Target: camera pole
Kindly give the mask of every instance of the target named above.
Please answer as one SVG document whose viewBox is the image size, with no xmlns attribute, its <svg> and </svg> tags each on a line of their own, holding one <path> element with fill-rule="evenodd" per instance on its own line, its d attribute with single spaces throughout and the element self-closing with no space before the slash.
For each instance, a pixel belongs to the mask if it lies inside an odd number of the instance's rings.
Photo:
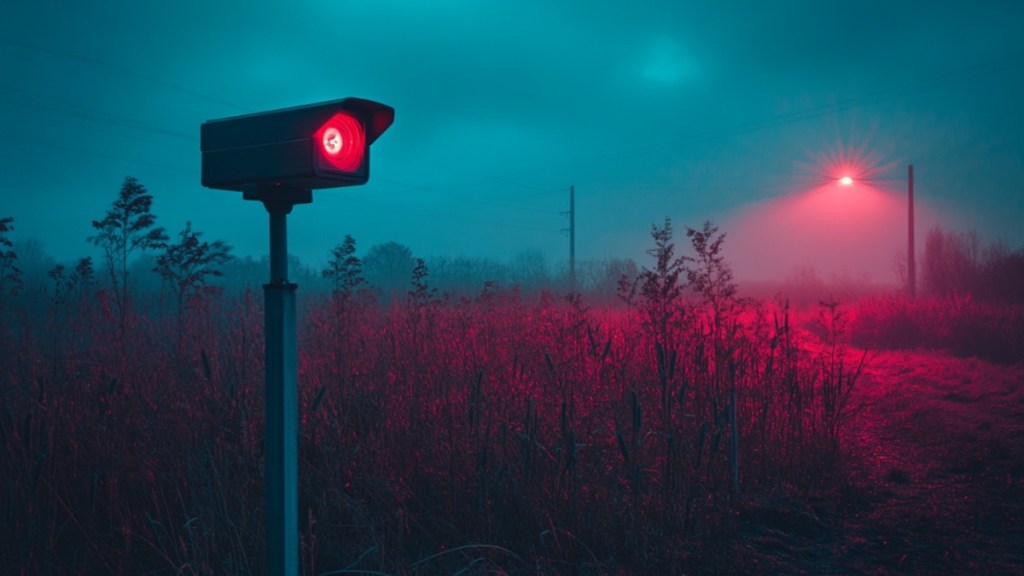
<svg viewBox="0 0 1024 576">
<path fill-rule="evenodd" d="M 295 284 L 288 282 L 287 216 L 295 205 L 312 202 L 312 189 L 364 185 L 369 179 L 369 146 L 394 122 L 394 108 L 358 97 L 337 100 L 207 121 L 200 126 L 200 150 L 202 154 L 202 184 L 210 188 L 243 192 L 243 199 L 261 201 L 269 214 L 270 256 L 270 281 L 264 285 L 265 371 L 265 510 L 266 574 L 274 576 L 297 576 L 299 567 L 298 494 L 298 438 L 297 363 Z"/>
<path fill-rule="evenodd" d="M 270 280 L 264 285 L 265 305 L 264 333 L 265 339 L 265 449 L 264 465 L 266 568 L 268 575 L 297 576 L 299 567 L 298 544 L 298 457 L 297 355 L 295 297 L 297 285 L 288 281 L 287 230 L 287 216 L 295 204 L 311 202 L 311 192 L 258 188 L 255 193 L 246 193 L 244 197 L 262 201 L 269 215 L 270 251 Z"/>
</svg>

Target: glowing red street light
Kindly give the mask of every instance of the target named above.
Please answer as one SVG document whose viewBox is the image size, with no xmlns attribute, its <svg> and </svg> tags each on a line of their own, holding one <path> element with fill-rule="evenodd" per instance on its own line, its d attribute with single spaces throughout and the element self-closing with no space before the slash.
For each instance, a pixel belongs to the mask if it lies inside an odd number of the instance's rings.
<svg viewBox="0 0 1024 576">
<path fill-rule="evenodd" d="M 844 186 L 851 186 L 853 183 L 853 179 L 849 176 L 844 176 L 839 179 L 839 183 Z"/>
</svg>

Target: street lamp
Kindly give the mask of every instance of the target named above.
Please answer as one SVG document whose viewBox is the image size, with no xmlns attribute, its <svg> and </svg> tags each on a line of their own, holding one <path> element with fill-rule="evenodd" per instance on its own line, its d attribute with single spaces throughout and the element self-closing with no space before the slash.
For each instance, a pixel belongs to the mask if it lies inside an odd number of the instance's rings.
<svg viewBox="0 0 1024 576">
<path fill-rule="evenodd" d="M 907 292 L 910 298 L 916 297 L 915 234 L 914 201 L 914 182 L 913 165 L 908 165 L 907 189 L 908 195 L 908 243 L 907 266 Z M 854 182 L 853 178 L 847 174 L 838 179 L 838 183 L 843 186 L 851 186 Z"/>
</svg>

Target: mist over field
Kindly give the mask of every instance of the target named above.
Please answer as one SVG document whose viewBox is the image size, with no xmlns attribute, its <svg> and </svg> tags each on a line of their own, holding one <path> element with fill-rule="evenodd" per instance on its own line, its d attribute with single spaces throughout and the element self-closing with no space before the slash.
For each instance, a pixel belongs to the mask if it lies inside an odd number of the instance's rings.
<svg viewBox="0 0 1024 576">
<path fill-rule="evenodd" d="M 1024 254 L 961 232 L 932 228 L 922 253 L 920 294 L 805 268 L 782 282 L 738 284 L 726 254 L 728 235 L 710 222 L 678 232 L 669 219 L 651 228 L 647 259 L 580 263 L 577 279 L 549 272 L 536 254 L 507 264 L 467 259 L 419 259 L 395 241 L 360 250 L 349 235 L 320 270 L 291 261 L 290 279 L 300 282 L 295 370 L 298 473 L 297 573 L 322 574 L 354 567 L 392 575 L 414 569 L 446 573 L 481 565 L 508 573 L 671 573 L 710 569 L 732 574 L 761 570 L 882 574 L 899 565 L 913 571 L 1011 573 L 1021 566 L 1019 523 L 1024 507 L 1020 444 L 1024 348 Z M 2 559 L 19 574 L 147 571 L 186 568 L 197 573 L 265 574 L 264 474 L 270 473 L 270 374 L 273 281 L 258 295 L 270 262 L 230 256 L 231 247 L 188 226 L 173 237 L 157 226 L 146 188 L 128 178 L 90 241 L 112 257 L 63 266 L 37 252 L 22 270 L 11 219 L 0 219 L 0 372 L 4 383 L 0 421 L 6 489 Z M 126 245 L 139 253 L 128 261 L 116 256 Z"/>
<path fill-rule="evenodd" d="M 801 194 L 749 204 L 728 215 L 722 225 L 729 235 L 727 253 L 738 278 L 753 281 L 779 281 L 805 270 L 812 270 L 823 279 L 846 278 L 890 286 L 901 284 L 905 274 L 907 247 L 907 193 L 885 191 L 868 186 L 844 187 L 833 182 Z M 953 217 L 936 213 L 930 206 L 915 206 L 916 228 L 925 231 L 957 222 Z"/>
<path fill-rule="evenodd" d="M 176 3 L 38 1 L 0 8 L 0 481 L 0 570 L 5 574 L 337 575 L 916 574 L 1024 574 L 1024 113 L 1022 5 L 986 0 L 971 3 L 863 2 L 844 7 L 808 0 L 629 6 L 613 2 L 328 1 Z"/>
</svg>

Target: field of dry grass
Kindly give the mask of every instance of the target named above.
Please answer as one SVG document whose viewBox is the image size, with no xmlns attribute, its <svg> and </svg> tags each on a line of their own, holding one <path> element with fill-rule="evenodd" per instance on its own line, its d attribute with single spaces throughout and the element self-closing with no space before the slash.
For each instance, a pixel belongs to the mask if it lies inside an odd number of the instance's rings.
<svg viewBox="0 0 1024 576">
<path fill-rule="evenodd" d="M 383 307 L 367 302 L 313 298 L 303 309 L 300 363 L 300 503 L 302 574 L 691 574 L 736 573 L 846 574 L 1017 573 L 1023 565 L 1024 367 L 925 349 L 858 348 L 893 315 L 913 316 L 892 302 L 849 305 L 831 302 L 794 313 L 781 301 L 746 302 L 718 313 L 700 300 L 681 300 L 672 307 L 588 308 L 585 300 L 488 288 L 478 296 L 443 300 L 421 294 Z M 210 302 L 186 323 L 134 314 L 123 342 L 101 301 L 69 305 L 62 316 L 23 323 L 4 358 L 1 421 L 0 561 L 14 574 L 262 574 L 262 324 L 258 297 L 247 295 Z"/>
<path fill-rule="evenodd" d="M 959 359 L 944 353 L 918 350 L 872 353 L 854 397 L 863 407 L 848 428 L 847 452 L 843 465 L 844 483 L 835 490 L 813 491 L 801 498 L 756 499 L 746 504 L 740 531 L 739 573 L 746 571 L 797 574 L 1019 574 L 1024 564 L 1024 366 L 1003 366 L 976 359 Z"/>
</svg>

